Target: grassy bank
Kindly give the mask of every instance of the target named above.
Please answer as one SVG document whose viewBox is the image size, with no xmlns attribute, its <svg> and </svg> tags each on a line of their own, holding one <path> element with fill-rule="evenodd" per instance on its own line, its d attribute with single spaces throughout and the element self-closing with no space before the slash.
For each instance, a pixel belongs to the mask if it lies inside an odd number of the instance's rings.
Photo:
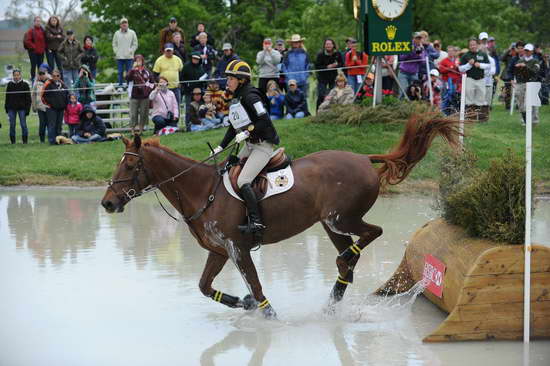
<svg viewBox="0 0 550 366">
<path fill-rule="evenodd" d="M 0 129 L 0 185 L 32 184 L 37 185 L 67 184 L 78 185 L 103 184 L 110 176 L 123 151 L 123 144 L 119 142 L 108 142 L 89 145 L 75 145 L 49 146 L 38 142 L 36 116 L 31 114 L 29 121 L 30 137 L 28 145 L 21 145 L 20 130 L 18 126 L 18 143 L 14 145 L 9 144 L 7 117 L 4 113 L 0 120 L 4 126 Z M 319 150 L 330 149 L 344 150 L 367 154 L 387 152 L 398 141 L 402 132 L 402 126 L 393 124 L 375 124 L 357 127 L 343 125 L 319 124 L 310 123 L 308 119 L 287 121 L 277 121 L 276 126 L 281 137 L 282 145 L 286 147 L 288 153 L 297 158 Z M 479 158 L 479 166 L 483 168 L 488 167 L 490 159 L 501 156 L 509 149 L 520 155 L 524 155 L 524 129 L 518 122 L 518 115 L 510 116 L 501 106 L 497 106 L 491 116 L 490 123 L 481 125 L 477 124 L 467 128 L 466 144 L 468 148 L 473 150 Z M 225 130 L 216 130 L 196 133 L 183 133 L 162 137 L 162 143 L 183 155 L 198 159 L 204 158 L 208 153 L 207 140 L 215 146 L 221 139 Z M 541 110 L 542 123 L 534 129 L 534 174 L 540 180 L 550 183 L 550 108 L 546 107 Z M 438 175 L 438 163 L 442 142 L 438 138 L 426 158 L 414 169 L 408 181 L 414 182 L 436 180 Z"/>
</svg>

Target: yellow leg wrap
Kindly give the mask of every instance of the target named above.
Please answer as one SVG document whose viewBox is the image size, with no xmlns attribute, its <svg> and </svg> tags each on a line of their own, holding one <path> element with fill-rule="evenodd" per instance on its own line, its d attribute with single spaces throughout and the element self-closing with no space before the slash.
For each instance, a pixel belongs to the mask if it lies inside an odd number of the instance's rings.
<svg viewBox="0 0 550 366">
<path fill-rule="evenodd" d="M 223 294 L 221 291 L 216 291 L 216 292 L 213 298 L 215 301 L 220 302 L 222 298 Z"/>
<path fill-rule="evenodd" d="M 337 278 L 337 282 L 338 282 L 345 285 L 349 285 L 351 283 L 347 281 L 346 281 L 339 276 Z"/>
<path fill-rule="evenodd" d="M 258 305 L 258 308 L 261 309 L 262 309 L 268 305 L 269 305 L 269 301 L 267 299 L 265 300 Z"/>
<path fill-rule="evenodd" d="M 354 244 L 349 247 L 352 252 L 357 255 L 360 254 L 361 250 L 361 249 L 356 243 Z"/>
</svg>

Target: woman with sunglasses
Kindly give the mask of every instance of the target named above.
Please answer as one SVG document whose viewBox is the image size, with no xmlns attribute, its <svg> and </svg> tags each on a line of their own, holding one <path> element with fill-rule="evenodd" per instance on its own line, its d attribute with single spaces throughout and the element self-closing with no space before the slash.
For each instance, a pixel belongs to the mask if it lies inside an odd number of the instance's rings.
<svg viewBox="0 0 550 366">
<path fill-rule="evenodd" d="M 42 88 L 41 98 L 43 102 L 47 107 L 46 112 L 47 120 L 48 138 L 50 145 L 56 145 L 55 137 L 61 134 L 64 111 L 67 105 L 68 99 L 68 92 L 67 87 L 61 79 L 61 75 L 59 70 L 55 69 L 51 74 L 52 78 L 46 82 L 43 89 Z"/>
</svg>

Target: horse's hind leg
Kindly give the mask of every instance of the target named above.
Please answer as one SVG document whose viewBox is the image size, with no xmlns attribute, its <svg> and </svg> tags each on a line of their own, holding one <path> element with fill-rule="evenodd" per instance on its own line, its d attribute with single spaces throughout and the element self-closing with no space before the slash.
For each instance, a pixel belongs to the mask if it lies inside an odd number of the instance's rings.
<svg viewBox="0 0 550 366">
<path fill-rule="evenodd" d="M 357 242 L 350 245 L 338 256 L 336 262 L 341 277 L 344 277 L 349 269 L 350 265 L 355 265 L 360 256 L 360 252 L 375 239 L 382 235 L 383 231 L 381 227 L 366 223 L 359 219 L 358 221 L 350 223 L 343 222 L 339 223 L 339 227 L 346 232 L 359 236 Z"/>
<path fill-rule="evenodd" d="M 223 268 L 228 258 L 214 252 L 209 252 L 208 258 L 199 283 L 199 287 L 203 295 L 211 298 L 216 301 L 233 308 L 243 307 L 243 302 L 237 297 L 223 293 L 212 288 L 212 283 L 214 279 L 220 272 Z"/>
</svg>

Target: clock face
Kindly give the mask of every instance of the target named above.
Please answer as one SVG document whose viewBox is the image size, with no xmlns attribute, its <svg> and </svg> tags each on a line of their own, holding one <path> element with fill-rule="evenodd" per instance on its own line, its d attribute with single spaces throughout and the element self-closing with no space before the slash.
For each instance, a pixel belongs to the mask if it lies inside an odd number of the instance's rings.
<svg viewBox="0 0 550 366">
<path fill-rule="evenodd" d="M 385 20 L 392 20 L 402 15 L 406 9 L 408 4 L 408 0 L 372 0 L 372 5 L 379 17 Z"/>
</svg>

